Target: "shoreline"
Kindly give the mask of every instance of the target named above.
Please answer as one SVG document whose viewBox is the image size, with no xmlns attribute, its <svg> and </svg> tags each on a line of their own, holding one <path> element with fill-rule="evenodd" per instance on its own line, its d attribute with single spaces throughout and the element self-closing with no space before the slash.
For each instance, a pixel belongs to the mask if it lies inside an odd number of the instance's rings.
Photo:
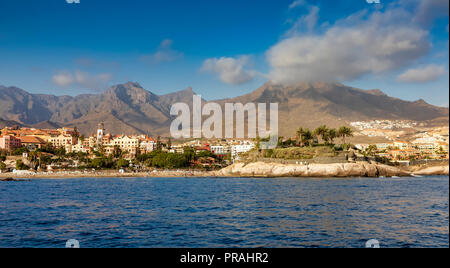
<svg viewBox="0 0 450 268">
<path fill-rule="evenodd" d="M 152 178 L 156 178 L 160 177 L 165 178 L 179 178 L 212 177 L 212 174 L 204 172 L 183 172 L 173 171 L 151 172 L 125 173 L 115 172 L 109 172 L 81 173 L 72 173 L 68 172 L 43 173 L 28 174 L 6 173 L 0 173 L 0 180 L 8 178 L 19 179 L 64 179 L 87 178 Z"/>
<path fill-rule="evenodd" d="M 396 167 L 375 163 L 364 162 L 348 163 L 320 164 L 311 164 L 307 165 L 291 164 L 268 163 L 262 162 L 253 162 L 251 163 L 236 163 L 217 172 L 215 172 L 216 176 L 231 177 L 315 177 L 320 178 L 327 177 L 346 178 L 357 177 L 368 177 L 372 178 L 387 177 L 403 177 L 426 176 L 449 176 L 449 165 L 427 166 Z"/>
<path fill-rule="evenodd" d="M 449 176 L 449 166 L 441 166 L 421 167 L 417 166 L 400 168 L 378 164 L 371 164 L 366 162 L 360 163 L 296 165 L 292 164 L 285 164 L 254 162 L 249 164 L 241 163 L 237 163 L 217 171 L 199 171 L 171 170 L 130 173 L 123 173 L 109 170 L 92 172 L 68 171 L 55 172 L 49 173 L 45 172 L 27 173 L 29 172 L 17 173 L 0 173 L 0 180 L 4 180 L 9 178 L 16 179 L 65 179 L 88 178 L 228 178 L 232 177 L 241 178 L 286 178 L 290 177 L 331 178 L 355 178 L 366 177 L 370 178 L 395 177 Z"/>
</svg>

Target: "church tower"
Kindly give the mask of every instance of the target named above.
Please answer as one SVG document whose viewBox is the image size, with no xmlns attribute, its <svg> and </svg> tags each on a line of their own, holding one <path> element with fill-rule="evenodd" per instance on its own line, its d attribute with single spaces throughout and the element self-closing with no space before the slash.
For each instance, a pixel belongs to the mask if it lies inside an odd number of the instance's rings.
<svg viewBox="0 0 450 268">
<path fill-rule="evenodd" d="M 102 140 L 104 136 L 105 132 L 104 125 L 103 123 L 99 123 L 98 125 L 97 134 L 97 143 L 100 144 L 102 143 Z"/>
</svg>

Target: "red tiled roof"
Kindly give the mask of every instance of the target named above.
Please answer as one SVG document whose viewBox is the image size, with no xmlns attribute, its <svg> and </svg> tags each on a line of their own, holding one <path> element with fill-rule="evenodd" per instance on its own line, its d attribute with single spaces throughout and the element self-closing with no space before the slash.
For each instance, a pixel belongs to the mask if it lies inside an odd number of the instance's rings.
<svg viewBox="0 0 450 268">
<path fill-rule="evenodd" d="M 18 137 L 21 141 L 23 143 L 32 143 L 41 144 L 45 144 L 45 141 L 40 138 L 32 136 L 21 136 L 23 137 Z"/>
</svg>

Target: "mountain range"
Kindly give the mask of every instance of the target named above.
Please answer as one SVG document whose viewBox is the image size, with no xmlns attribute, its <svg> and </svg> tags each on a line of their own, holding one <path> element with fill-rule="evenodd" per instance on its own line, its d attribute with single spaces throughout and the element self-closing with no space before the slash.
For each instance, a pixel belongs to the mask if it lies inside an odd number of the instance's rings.
<svg viewBox="0 0 450 268">
<path fill-rule="evenodd" d="M 108 132 L 115 133 L 163 135 L 169 135 L 169 126 L 173 119 L 170 115 L 170 109 L 173 103 L 182 102 L 192 105 L 192 98 L 195 93 L 191 88 L 165 95 L 158 95 L 146 90 L 137 83 L 129 83 L 116 85 L 99 94 L 87 94 L 75 96 L 59 96 L 39 94 L 32 94 L 18 88 L 0 86 L 0 127 L 13 124 L 43 128 L 53 128 L 63 126 L 72 127 L 76 126 L 84 134 L 94 133 L 98 123 L 103 122 Z M 449 109 L 431 105 L 422 100 L 412 102 L 390 97 L 379 90 L 363 90 L 336 83 L 301 83 L 289 86 L 280 85 L 269 82 L 258 89 L 248 94 L 233 98 L 213 101 L 223 105 L 228 102 L 235 103 L 279 103 L 279 109 L 280 135 L 291 136 L 299 126 L 314 128 L 324 123 L 332 127 L 346 125 L 352 121 L 379 119 L 399 119 L 421 121 L 441 120 L 448 123 Z"/>
</svg>

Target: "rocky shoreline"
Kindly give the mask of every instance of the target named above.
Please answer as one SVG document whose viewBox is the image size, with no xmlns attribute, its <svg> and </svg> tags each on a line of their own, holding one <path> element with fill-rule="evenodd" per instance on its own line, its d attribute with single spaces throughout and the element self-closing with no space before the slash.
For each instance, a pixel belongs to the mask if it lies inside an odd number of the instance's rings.
<svg viewBox="0 0 450 268">
<path fill-rule="evenodd" d="M 288 164 L 256 162 L 250 163 L 236 163 L 223 169 L 216 171 L 165 170 L 148 172 L 128 173 L 122 173 L 115 171 L 77 172 L 55 172 L 49 173 L 45 172 L 21 174 L 5 173 L 0 173 L 0 177 L 1 181 L 14 181 L 11 179 L 48 179 L 93 178 L 110 178 L 115 177 L 120 178 L 161 177 L 188 178 L 241 177 L 345 177 L 405 177 L 418 176 L 449 175 L 449 166 L 443 166 L 421 167 L 417 166 L 400 168 L 386 165 L 365 162 L 349 163 L 319 164 L 311 164 L 307 165 L 295 164 Z"/>
<path fill-rule="evenodd" d="M 430 167 L 422 169 L 417 167 L 409 168 L 399 168 L 386 165 L 369 163 L 365 162 L 355 163 L 316 164 L 304 165 L 254 162 L 252 163 L 237 163 L 216 172 L 215 176 L 224 177 L 395 177 L 435 175 L 449 175 L 449 166 L 442 166 Z"/>
</svg>

